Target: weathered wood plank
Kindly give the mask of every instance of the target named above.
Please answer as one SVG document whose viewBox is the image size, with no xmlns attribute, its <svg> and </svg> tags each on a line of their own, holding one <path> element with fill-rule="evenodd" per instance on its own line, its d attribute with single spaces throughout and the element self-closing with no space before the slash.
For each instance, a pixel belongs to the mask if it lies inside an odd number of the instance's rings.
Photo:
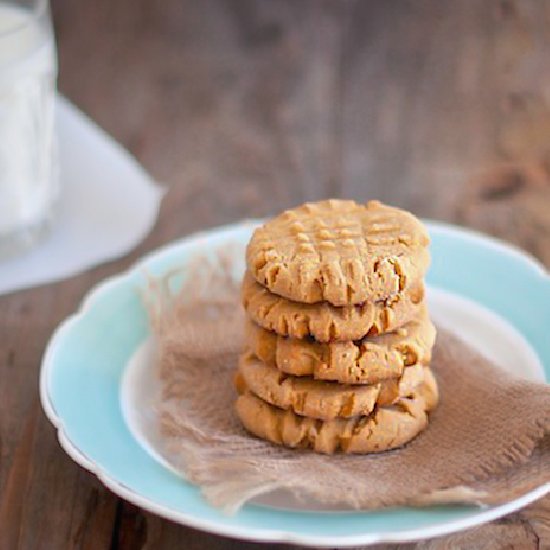
<svg viewBox="0 0 550 550">
<path fill-rule="evenodd" d="M 337 91 L 338 28 L 333 20 L 338 18 L 339 8 L 329 3 L 279 1 L 271 3 L 207 0 L 203 2 L 164 2 L 153 9 L 148 2 L 121 1 L 114 4 L 105 1 L 81 4 L 57 0 L 57 29 L 60 43 L 61 89 L 133 152 L 156 177 L 174 187 L 178 196 L 171 203 L 176 212 L 170 226 L 180 233 L 198 226 L 212 225 L 247 216 L 264 215 L 306 199 L 332 194 L 335 178 L 332 132 L 335 122 L 333 97 Z"/>
<path fill-rule="evenodd" d="M 360 199 L 373 196 L 411 209 L 421 215 L 465 223 L 514 241 L 550 263 L 548 204 L 550 200 L 549 152 L 550 106 L 544 91 L 548 89 L 550 77 L 548 71 L 541 70 L 550 49 L 550 40 L 544 28 L 550 11 L 549 2 L 517 1 L 457 2 L 444 4 L 430 0 L 421 2 L 376 3 L 354 2 L 350 10 L 343 68 L 342 167 L 343 194 Z"/>
<path fill-rule="evenodd" d="M 547 23 L 550 19 L 550 2 L 525 1 L 521 2 L 501 2 L 495 16 L 499 30 L 495 38 L 496 85 L 493 96 L 494 138 L 493 142 L 495 162 L 487 163 L 469 179 L 465 190 L 457 199 L 457 217 L 463 223 L 493 234 L 524 247 L 550 266 L 550 114 L 550 73 L 547 69 L 550 52 L 550 37 L 547 31 Z"/>
<path fill-rule="evenodd" d="M 495 84 L 488 69 L 491 62 L 491 43 L 496 25 L 491 25 L 493 7 L 491 2 L 463 2 L 445 3 L 424 1 L 420 2 L 375 3 L 355 2 L 350 11 L 343 69 L 342 180 L 344 194 L 363 200 L 374 195 L 388 202 L 410 208 L 423 215 L 447 218 L 472 165 L 480 158 L 486 159 L 487 140 L 492 141 L 491 126 L 494 122 L 494 109 L 485 109 L 492 96 L 486 90 Z"/>
</svg>

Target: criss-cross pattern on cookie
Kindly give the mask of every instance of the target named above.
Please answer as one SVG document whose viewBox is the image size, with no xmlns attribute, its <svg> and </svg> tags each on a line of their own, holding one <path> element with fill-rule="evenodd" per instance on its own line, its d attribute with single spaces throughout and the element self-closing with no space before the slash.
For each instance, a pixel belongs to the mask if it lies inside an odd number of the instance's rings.
<svg viewBox="0 0 550 550">
<path fill-rule="evenodd" d="M 429 240 L 423 225 L 412 214 L 372 201 L 362 206 L 354 201 L 331 200 L 314 203 L 307 203 L 295 209 L 286 211 L 255 231 L 247 250 L 248 267 L 257 280 L 273 292 L 294 300 L 308 303 L 325 300 L 337 305 L 356 303 L 371 299 L 382 299 L 405 289 L 407 279 L 416 280 L 422 277 L 430 260 L 426 248 Z"/>
</svg>

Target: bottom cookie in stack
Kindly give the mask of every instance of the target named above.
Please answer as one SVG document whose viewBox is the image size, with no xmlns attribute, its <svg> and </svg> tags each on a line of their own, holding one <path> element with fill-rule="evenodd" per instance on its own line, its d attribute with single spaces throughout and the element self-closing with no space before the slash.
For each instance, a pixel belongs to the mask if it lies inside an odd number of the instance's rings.
<svg viewBox="0 0 550 550">
<path fill-rule="evenodd" d="M 256 358 L 253 353 L 247 351 L 241 356 L 235 382 L 240 395 L 236 405 L 237 412 L 246 429 L 255 435 L 272 442 L 290 447 L 311 448 L 318 452 L 333 453 L 339 450 L 349 453 L 372 453 L 399 447 L 413 438 L 427 426 L 427 413 L 436 406 L 438 398 L 437 385 L 429 367 L 418 364 L 405 369 L 402 376 L 368 385 L 347 385 L 285 374 L 273 366 L 267 365 Z"/>
<path fill-rule="evenodd" d="M 427 412 L 431 406 L 426 396 L 433 396 L 432 389 L 426 385 L 421 387 L 415 396 L 399 398 L 392 405 L 375 407 L 369 415 L 349 418 L 337 418 L 327 421 L 298 415 L 290 410 L 283 410 L 262 400 L 248 390 L 239 397 L 236 404 L 237 412 L 246 429 L 255 435 L 271 442 L 293 448 L 311 448 L 318 452 L 331 454 L 339 450 L 346 453 L 374 453 L 399 447 L 410 441 L 427 426 Z"/>
</svg>

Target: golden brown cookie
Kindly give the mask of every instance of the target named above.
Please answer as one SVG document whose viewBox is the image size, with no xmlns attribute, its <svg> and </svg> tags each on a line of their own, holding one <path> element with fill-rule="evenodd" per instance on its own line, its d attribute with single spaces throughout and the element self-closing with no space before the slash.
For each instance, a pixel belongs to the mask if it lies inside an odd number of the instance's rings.
<svg viewBox="0 0 550 550">
<path fill-rule="evenodd" d="M 377 407 L 369 416 L 360 416 L 349 419 L 337 418 L 329 422 L 297 415 L 290 410 L 283 410 L 267 403 L 248 391 L 238 397 L 236 404 L 236 411 L 245 428 L 254 435 L 273 443 L 293 448 L 312 448 L 317 452 L 330 454 L 340 450 L 345 453 L 374 453 L 399 447 L 410 441 L 427 426 L 428 420 L 422 395 L 412 398 L 400 398 L 395 404 L 385 407 Z"/>
<path fill-rule="evenodd" d="M 427 364 L 431 361 L 431 352 L 435 339 L 436 331 L 429 318 L 426 306 L 422 305 L 419 310 L 419 317 L 393 332 L 372 336 L 356 341 L 338 341 L 327 343 L 318 342 L 311 339 L 301 339 L 284 337 L 263 328 L 251 321 L 247 321 L 245 330 L 247 346 L 265 363 L 276 366 L 282 372 L 298 376 L 312 376 L 316 379 L 335 381 L 346 384 L 372 384 L 382 380 L 401 376 L 405 367 L 418 363 Z"/>
<path fill-rule="evenodd" d="M 412 214 L 376 201 L 360 204 L 350 200 L 331 199 L 315 203 L 308 203 L 283 213 L 268 221 L 254 232 L 246 251 L 247 267 L 257 281 L 274 293 L 298 302 L 309 303 L 324 301 L 340 306 L 384 299 L 408 288 L 423 278 L 429 264 L 429 236 L 423 224 Z"/>
<path fill-rule="evenodd" d="M 249 272 L 246 272 L 242 283 L 242 302 L 248 317 L 265 329 L 273 331 L 282 336 L 297 338 L 311 337 L 320 342 L 356 340 L 364 338 L 368 334 L 379 334 L 395 330 L 418 316 L 424 294 L 424 288 L 422 282 L 391 298 L 382 301 L 337 307 L 325 302 L 306 304 L 292 301 L 272 293 L 256 281 Z"/>
<path fill-rule="evenodd" d="M 418 364 L 406 369 L 404 375 L 398 379 L 385 381 L 374 385 L 348 385 L 316 380 L 310 377 L 297 377 L 284 374 L 275 367 L 267 365 L 258 359 L 251 352 L 245 352 L 239 359 L 239 375 L 236 380 L 236 386 L 239 392 L 243 393 L 247 390 L 269 403 L 285 410 L 290 410 L 299 415 L 327 421 L 337 418 L 346 418 L 369 415 L 376 405 L 391 405 L 400 398 L 415 396 L 424 384 L 435 384 L 434 378 L 428 375 L 429 368 Z"/>
</svg>

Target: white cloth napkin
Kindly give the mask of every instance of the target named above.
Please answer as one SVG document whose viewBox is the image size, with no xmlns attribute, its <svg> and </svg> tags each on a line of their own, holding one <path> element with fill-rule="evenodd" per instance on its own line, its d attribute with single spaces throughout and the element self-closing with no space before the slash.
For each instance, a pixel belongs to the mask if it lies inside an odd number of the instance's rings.
<svg viewBox="0 0 550 550">
<path fill-rule="evenodd" d="M 34 248 L 22 255 L 0 262 L 0 294 L 55 281 L 72 276 L 100 263 L 122 256 L 131 250 L 148 234 L 156 219 L 163 191 L 128 152 L 62 96 L 57 98 L 56 118 L 59 146 L 61 189 L 60 203 L 54 225 L 49 235 Z"/>
</svg>

